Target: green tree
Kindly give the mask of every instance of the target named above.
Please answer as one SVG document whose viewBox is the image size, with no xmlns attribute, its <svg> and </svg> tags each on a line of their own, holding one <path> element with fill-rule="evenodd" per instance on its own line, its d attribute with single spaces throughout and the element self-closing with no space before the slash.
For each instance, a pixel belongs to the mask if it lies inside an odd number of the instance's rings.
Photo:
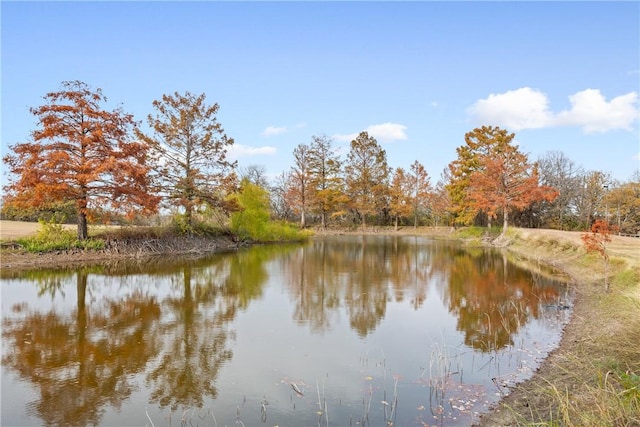
<svg viewBox="0 0 640 427">
<path fill-rule="evenodd" d="M 234 212 L 231 216 L 231 230 L 237 235 L 242 238 L 251 238 L 257 240 L 261 240 L 267 235 L 267 231 L 270 218 L 270 205 L 269 196 L 267 190 L 245 179 L 241 181 L 240 190 L 234 197 L 240 209 L 238 212 Z"/>
<path fill-rule="evenodd" d="M 279 222 L 271 221 L 270 202 L 269 194 L 267 189 L 252 183 L 245 179 L 241 181 L 240 191 L 230 196 L 232 203 L 238 206 L 238 210 L 231 214 L 231 230 L 241 238 L 264 242 L 287 241 L 297 241 L 304 240 L 308 235 L 297 228 L 285 222 Z"/>
<path fill-rule="evenodd" d="M 345 169 L 347 194 L 349 197 L 352 208 L 361 219 L 362 226 L 366 227 L 366 216 L 376 213 L 386 205 L 388 194 L 388 185 L 390 169 L 387 163 L 386 153 L 374 138 L 370 136 L 364 130 L 351 142 Z"/>
<path fill-rule="evenodd" d="M 205 101 L 205 94 L 196 96 L 188 92 L 182 95 L 177 92 L 173 95 L 163 95 L 161 100 L 154 100 L 155 115 L 149 114 L 147 121 L 154 134 L 148 136 L 140 131 L 136 132 L 137 136 L 151 146 L 154 153 L 158 160 L 158 180 L 161 193 L 170 207 L 178 207 L 183 210 L 188 229 L 192 228 L 194 211 L 205 202 L 214 207 L 228 208 L 224 202 L 227 196 L 234 188 L 236 181 L 234 170 L 237 162 L 227 161 L 227 154 L 234 141 L 226 135 L 216 116 L 219 109 L 219 104 L 207 105 Z"/>
</svg>

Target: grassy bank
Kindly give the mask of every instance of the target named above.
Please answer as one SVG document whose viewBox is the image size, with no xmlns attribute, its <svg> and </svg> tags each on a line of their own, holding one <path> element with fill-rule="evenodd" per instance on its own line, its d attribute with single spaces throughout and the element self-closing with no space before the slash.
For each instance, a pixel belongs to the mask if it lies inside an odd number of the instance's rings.
<svg viewBox="0 0 640 427">
<path fill-rule="evenodd" d="M 604 262 L 598 255 L 587 254 L 580 242 L 580 233 L 559 232 L 551 230 L 529 230 L 517 229 L 509 232 L 504 243 L 512 255 L 536 262 L 552 265 L 570 275 L 576 296 L 573 318 L 564 333 L 560 347 L 549 356 L 532 379 L 519 385 L 492 412 L 481 419 L 480 426 L 640 426 L 640 240 L 615 236 L 609 247 L 611 257 L 609 279 L 612 285 L 609 294 L 604 291 Z"/>
</svg>

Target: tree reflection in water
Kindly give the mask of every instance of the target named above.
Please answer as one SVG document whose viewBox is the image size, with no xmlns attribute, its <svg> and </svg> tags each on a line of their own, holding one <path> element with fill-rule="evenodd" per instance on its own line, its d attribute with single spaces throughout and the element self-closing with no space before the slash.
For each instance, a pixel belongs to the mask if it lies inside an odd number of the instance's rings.
<svg viewBox="0 0 640 427">
<path fill-rule="evenodd" d="M 405 403 L 416 409 L 429 402 L 414 389 L 420 380 L 449 379 L 440 372 L 431 377 L 415 364 L 429 364 L 435 356 L 446 356 L 455 345 L 457 358 L 491 358 L 510 345 L 523 326 L 545 314 L 541 306 L 557 302 L 562 288 L 553 280 L 536 280 L 536 275 L 515 266 L 497 252 L 484 249 L 466 249 L 450 243 L 409 236 L 364 236 L 343 238 L 339 236 L 315 239 L 304 245 L 259 246 L 231 254 L 195 259 L 165 259 L 82 268 L 77 271 L 32 271 L 21 276 L 27 286 L 35 281 L 40 297 L 52 296 L 51 309 L 36 298 L 25 303 L 19 292 L 12 312 L 3 313 L 3 365 L 35 390 L 26 412 L 46 425 L 94 425 L 122 417 L 104 412 L 109 408 L 128 408 L 144 417 L 144 405 L 151 402 L 154 421 L 162 411 L 217 406 L 216 413 L 233 422 L 237 405 L 229 396 L 246 394 L 257 409 L 269 393 L 269 417 L 303 426 L 301 404 L 291 412 L 287 397 L 293 391 L 283 378 L 325 375 L 333 383 L 326 390 L 346 403 L 334 407 L 332 413 L 349 420 L 365 392 L 383 390 L 385 378 L 420 376 L 413 382 L 407 380 L 397 385 Z M 368 366 L 370 346 L 376 346 L 395 368 L 387 373 L 384 363 Z M 433 338 L 446 326 L 448 335 L 434 345 Z M 260 302 L 236 323 L 239 312 L 247 310 L 255 299 Z M 364 381 L 367 387 L 353 390 L 353 385 Z M 467 386 L 482 388 L 478 378 Z M 67 293 L 73 307 L 63 307 Z M 465 371 L 465 380 L 474 375 Z M 334 351 L 344 345 L 345 352 Z"/>
<path fill-rule="evenodd" d="M 513 344 L 512 338 L 531 317 L 539 318 L 540 303 L 551 303 L 559 299 L 558 288 L 553 283 L 537 282 L 530 272 L 511 266 L 504 253 L 501 257 L 487 249 L 467 249 L 440 242 L 428 242 L 405 236 L 363 236 L 359 239 L 319 239 L 289 254 L 287 264 L 289 290 L 296 303 L 294 317 L 297 322 L 308 324 L 312 331 L 320 332 L 329 328 L 343 305 L 349 316 L 351 326 L 362 338 L 374 331 L 386 312 L 388 301 L 400 302 L 409 297 L 415 311 L 426 301 L 428 284 L 433 281 L 438 285 L 441 298 L 458 320 L 458 330 L 464 333 L 465 344 L 484 352 L 495 351 Z"/>
<path fill-rule="evenodd" d="M 226 342 L 234 336 L 227 326 L 235 317 L 237 310 L 246 308 L 251 300 L 260 296 L 267 275 L 264 265 L 270 254 L 268 247 L 264 250 L 250 251 L 239 253 L 232 257 L 220 257 L 201 266 L 194 262 L 183 265 L 181 273 L 175 273 L 171 276 L 172 286 L 183 291 L 180 297 L 169 297 L 162 303 L 172 315 L 167 316 L 170 320 L 161 326 L 161 333 L 167 343 L 159 362 L 147 376 L 147 383 L 152 386 L 151 402 L 170 409 L 202 407 L 204 396 L 217 397 L 218 391 L 215 383 L 222 366 L 232 359 L 233 353 Z"/>
<path fill-rule="evenodd" d="M 42 283 L 41 292 L 53 294 L 60 291 L 68 281 L 76 279 L 77 303 L 74 312 L 62 314 L 53 309 L 45 313 L 30 310 L 24 304 L 13 308 L 21 316 L 5 319 L 3 323 L 3 338 L 9 341 L 2 363 L 16 371 L 22 379 L 33 384 L 39 393 L 39 398 L 29 406 L 28 412 L 42 419 L 45 425 L 85 426 L 98 424 L 106 404 L 118 408 L 124 400 L 132 394 L 132 387 L 128 380 L 133 374 L 144 371 L 148 361 L 157 353 L 159 346 L 154 328 L 160 315 L 160 307 L 155 298 L 147 296 L 139 292 L 133 292 L 114 300 L 105 300 L 88 310 L 86 303 L 88 276 L 86 271 L 81 270 L 74 274 L 69 273 L 50 277 Z"/>
<path fill-rule="evenodd" d="M 164 407 L 202 407 L 204 396 L 217 397 L 216 382 L 220 368 L 233 357 L 227 341 L 234 335 L 227 327 L 239 309 L 245 309 L 252 300 L 260 295 L 267 275 L 263 265 L 275 252 L 266 248 L 212 259 L 188 260 L 153 260 L 140 264 L 116 263 L 73 271 L 32 271 L 20 276 L 37 282 L 39 296 L 49 295 L 64 300 L 74 281 L 77 298 L 73 311 L 58 310 L 54 307 L 45 312 L 30 309 L 27 303 L 15 304 L 12 316 L 4 316 L 2 329 L 4 350 L 3 365 L 18 373 L 21 379 L 34 385 L 40 397 L 30 404 L 26 412 L 41 419 L 45 425 L 98 425 L 107 404 L 118 409 L 136 388 L 130 382 L 135 374 L 146 373 L 147 383 L 151 386 L 150 401 Z M 177 292 L 169 293 L 160 302 L 157 295 L 142 291 L 155 280 L 162 285 L 167 282 Z M 99 291 L 114 285 L 120 289 L 114 298 L 89 296 L 92 286 Z M 136 275 L 142 276 L 140 287 L 136 282 Z"/>
</svg>

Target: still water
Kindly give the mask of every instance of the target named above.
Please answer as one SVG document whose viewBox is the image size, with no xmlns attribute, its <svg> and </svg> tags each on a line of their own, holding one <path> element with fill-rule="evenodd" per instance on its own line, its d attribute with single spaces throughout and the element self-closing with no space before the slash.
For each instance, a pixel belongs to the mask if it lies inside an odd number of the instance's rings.
<svg viewBox="0 0 640 427">
<path fill-rule="evenodd" d="M 466 249 L 454 243 L 409 236 L 340 236 L 315 239 L 302 245 L 260 246 L 198 259 L 161 259 L 87 266 L 66 270 L 40 270 L 14 274 L 2 271 L 2 363 L 1 426 L 67 425 L 140 426 L 462 426 L 469 425 L 515 382 L 527 377 L 556 344 L 569 315 L 570 296 L 564 283 L 547 272 L 523 270 L 510 262 L 504 253 L 482 249 Z"/>
</svg>

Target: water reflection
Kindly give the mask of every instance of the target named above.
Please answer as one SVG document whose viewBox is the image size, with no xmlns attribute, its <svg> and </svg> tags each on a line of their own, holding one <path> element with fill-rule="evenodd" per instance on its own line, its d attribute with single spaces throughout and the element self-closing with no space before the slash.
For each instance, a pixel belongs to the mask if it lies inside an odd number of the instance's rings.
<svg viewBox="0 0 640 427">
<path fill-rule="evenodd" d="M 10 383 L 31 386 L 25 413 L 47 425 L 100 425 L 108 415 L 108 424 L 132 421 L 117 415 L 121 411 L 138 417 L 134 424 L 146 424 L 146 404 L 158 411 L 206 407 L 217 401 L 219 417 L 227 416 L 225 423 L 233 423 L 239 403 L 229 403 L 229 396 L 245 396 L 258 409 L 269 396 L 270 423 L 306 425 L 309 421 L 292 399 L 297 399 L 285 377 L 297 374 L 329 377 L 329 373 L 340 372 L 340 384 L 322 398 L 333 402 L 334 425 L 365 421 L 362 408 L 363 396 L 370 400 L 375 390 L 384 390 L 386 379 L 393 379 L 407 408 L 429 407 L 431 396 L 414 387 L 436 383 L 426 374 L 432 355 L 454 354 L 448 343 L 455 345 L 456 363 L 466 363 L 465 346 L 479 358 L 512 347 L 521 330 L 543 316 L 544 304 L 554 304 L 564 295 L 562 286 L 513 265 L 504 255 L 485 250 L 470 250 L 448 243 L 407 236 L 366 236 L 319 238 L 305 245 L 265 246 L 199 259 L 168 259 L 112 263 L 70 270 L 45 270 L 14 274 L 2 272 L 2 301 L 3 381 L 9 371 L 18 377 Z M 402 364 L 382 373 L 383 383 L 374 385 L 376 375 L 367 373 L 370 348 L 363 348 L 372 344 L 383 357 L 374 367 L 386 369 L 387 359 Z M 422 418 L 422 414 L 393 412 L 397 426 Z M 451 318 L 452 328 L 435 348 L 429 342 L 434 332 L 445 327 Z M 5 408 L 13 402 L 4 392 L 2 424 L 16 424 L 19 418 L 5 418 Z M 470 389 L 482 389 L 477 376 L 469 372 Z M 319 409 L 310 404 L 311 420 L 318 418 Z M 379 407 L 385 418 L 390 407 Z M 434 368 L 433 378 L 444 378 Z"/>
<path fill-rule="evenodd" d="M 288 265 L 287 283 L 292 297 L 295 301 L 295 320 L 300 323 L 308 323 L 312 331 L 319 332 L 332 326 L 331 320 L 344 305 L 348 313 L 351 327 L 363 338 L 372 332 L 384 317 L 388 299 L 402 302 L 406 294 L 411 294 L 412 305 L 418 309 L 426 297 L 426 290 L 432 270 L 429 264 L 430 252 L 416 250 L 417 241 L 407 238 L 403 239 L 389 236 L 364 236 L 354 239 L 328 238 L 316 241 L 293 252 L 283 262 Z"/>
<path fill-rule="evenodd" d="M 5 317 L 3 324 L 3 345 L 7 350 L 2 359 L 2 364 L 17 372 L 21 380 L 33 383 L 40 397 L 29 405 L 28 411 L 40 418 L 47 425 L 83 425 L 98 424 L 105 405 L 109 405 L 118 408 L 131 393 L 130 375 L 144 371 L 148 362 L 158 351 L 159 347 L 154 330 L 160 315 L 160 307 L 156 299 L 137 291 L 132 292 L 115 299 L 106 299 L 88 309 L 86 305 L 88 276 L 86 271 L 80 270 L 75 274 L 76 288 L 76 308 L 70 312 L 60 313 L 54 308 L 46 312 L 30 311 L 26 303 L 13 306 L 14 317 Z M 62 290 L 69 281 L 74 280 L 72 275 L 51 274 L 38 283 L 40 295 L 46 294 L 53 295 Z"/>
<path fill-rule="evenodd" d="M 328 238 L 314 242 L 291 253 L 282 262 L 288 266 L 287 284 L 295 304 L 294 320 L 308 324 L 312 331 L 319 332 L 331 327 L 331 321 L 344 304 L 352 327 L 362 338 L 372 332 L 384 317 L 388 301 L 402 302 L 407 297 L 416 311 L 426 301 L 428 285 L 433 281 L 439 284 L 443 301 L 458 320 L 458 330 L 465 334 L 465 344 L 484 352 L 496 351 L 513 344 L 512 338 L 529 319 L 539 317 L 541 302 L 549 304 L 559 299 L 558 287 L 550 281 L 533 280 L 530 272 L 511 265 L 504 252 L 501 256 L 485 249 L 466 249 L 442 242 L 433 242 L 426 247 L 424 240 L 416 237 L 382 236 L 364 236 L 354 239 Z"/>
</svg>

